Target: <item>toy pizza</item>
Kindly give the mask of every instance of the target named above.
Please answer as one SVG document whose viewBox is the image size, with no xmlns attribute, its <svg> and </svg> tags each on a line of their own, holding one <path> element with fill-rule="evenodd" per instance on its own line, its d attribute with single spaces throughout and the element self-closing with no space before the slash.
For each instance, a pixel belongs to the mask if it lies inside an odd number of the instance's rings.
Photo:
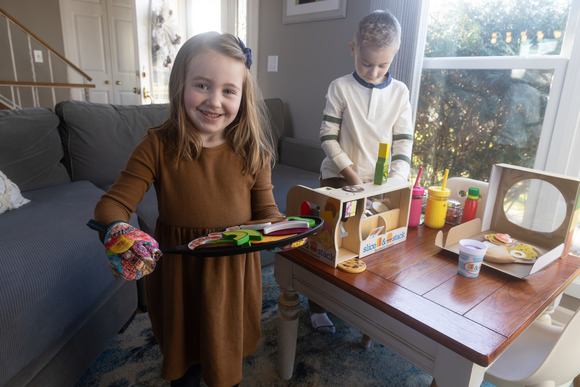
<svg viewBox="0 0 580 387">
<path fill-rule="evenodd" d="M 492 246 L 488 247 L 484 260 L 497 263 L 526 263 L 531 264 L 535 262 L 538 256 L 542 255 L 542 251 L 535 246 L 518 241 L 506 234 L 497 233 L 483 235 L 484 239 L 492 243 Z"/>
<path fill-rule="evenodd" d="M 184 245 L 160 249 L 163 254 L 185 254 L 203 257 L 212 257 L 241 254 L 262 250 L 275 251 L 285 251 L 302 246 L 306 242 L 307 237 L 317 232 L 322 226 L 324 220 L 315 216 L 301 216 L 267 220 L 253 221 L 243 225 L 229 227 L 222 231 L 210 233 L 195 239 Z"/>
</svg>

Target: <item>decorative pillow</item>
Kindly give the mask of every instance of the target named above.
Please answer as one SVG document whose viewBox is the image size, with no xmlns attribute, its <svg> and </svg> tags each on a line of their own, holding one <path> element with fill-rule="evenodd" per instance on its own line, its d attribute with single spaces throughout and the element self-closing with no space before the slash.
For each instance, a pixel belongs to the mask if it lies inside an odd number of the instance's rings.
<svg viewBox="0 0 580 387">
<path fill-rule="evenodd" d="M 21 194 L 19 189 L 16 184 L 9 180 L 5 174 L 0 171 L 0 214 L 4 213 L 5 211 L 15 209 L 31 201 L 24 198 Z"/>
</svg>

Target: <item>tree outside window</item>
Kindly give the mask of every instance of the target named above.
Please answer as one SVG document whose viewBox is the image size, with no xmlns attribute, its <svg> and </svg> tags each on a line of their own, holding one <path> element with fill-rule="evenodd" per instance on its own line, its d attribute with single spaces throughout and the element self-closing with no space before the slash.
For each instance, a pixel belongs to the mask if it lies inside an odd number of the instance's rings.
<svg viewBox="0 0 580 387">
<path fill-rule="evenodd" d="M 449 176 L 460 176 L 487 181 L 493 164 L 502 163 L 541 169 L 550 139 L 555 115 L 552 104 L 557 103 L 565 69 L 566 58 L 561 55 L 571 1 L 549 0 L 541 1 L 430 1 L 429 22 L 416 118 L 416 129 L 412 163 L 415 176 L 420 167 L 424 168 L 420 185 L 428 186 L 440 183 L 445 169 L 449 169 Z"/>
</svg>

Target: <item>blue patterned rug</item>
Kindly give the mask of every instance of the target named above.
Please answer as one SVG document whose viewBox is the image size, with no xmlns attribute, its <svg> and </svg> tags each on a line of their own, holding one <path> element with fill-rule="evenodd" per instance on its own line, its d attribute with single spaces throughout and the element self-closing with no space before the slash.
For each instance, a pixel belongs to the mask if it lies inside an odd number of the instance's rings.
<svg viewBox="0 0 580 387">
<path fill-rule="evenodd" d="M 310 324 L 307 308 L 307 300 L 301 296 L 302 310 L 299 319 L 299 326 L 295 365 L 293 377 L 288 381 L 280 379 L 277 372 L 277 301 L 279 290 L 273 275 L 273 264 L 263 268 L 263 296 L 262 337 L 256 353 L 246 358 L 244 362 L 242 386 L 260 387 L 295 386 L 382 386 L 415 387 L 430 386 L 432 377 L 376 342 L 367 351 L 359 345 L 363 334 L 335 316 L 330 316 L 337 328 L 337 334 L 326 335 L 315 332 Z M 93 386 L 105 387 L 166 386 L 170 384 L 160 377 L 161 355 L 151 330 L 148 314 L 142 313 L 137 315 L 126 331 L 115 338 L 79 381 L 76 387 Z M 490 383 L 484 382 L 481 386 L 494 387 Z"/>
</svg>

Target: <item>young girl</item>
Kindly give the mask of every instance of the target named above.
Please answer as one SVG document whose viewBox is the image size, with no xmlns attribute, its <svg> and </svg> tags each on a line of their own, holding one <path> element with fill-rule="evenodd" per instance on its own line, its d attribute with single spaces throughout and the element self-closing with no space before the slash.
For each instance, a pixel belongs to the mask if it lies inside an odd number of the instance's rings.
<svg viewBox="0 0 580 387">
<path fill-rule="evenodd" d="M 118 180 L 96 205 L 95 219 L 105 225 L 118 220 L 127 221 L 152 183 L 157 193 L 159 213 L 154 237 L 162 247 L 182 245 L 201 235 L 252 220 L 281 217 L 273 197 L 271 181 L 271 163 L 273 152 L 265 106 L 251 72 L 251 51 L 232 35 L 211 32 L 197 35 L 186 42 L 176 56 L 169 80 L 170 110 L 169 119 L 159 127 L 149 130 L 148 135 L 136 148 Z M 242 358 L 255 351 L 259 337 L 262 299 L 261 288 L 261 269 L 259 252 L 240 255 L 204 258 L 187 255 L 163 255 L 146 281 L 147 299 L 152 328 L 163 354 L 162 376 L 174 385 L 199 385 L 201 374 L 208 386 L 234 386 L 242 379 Z"/>
</svg>

